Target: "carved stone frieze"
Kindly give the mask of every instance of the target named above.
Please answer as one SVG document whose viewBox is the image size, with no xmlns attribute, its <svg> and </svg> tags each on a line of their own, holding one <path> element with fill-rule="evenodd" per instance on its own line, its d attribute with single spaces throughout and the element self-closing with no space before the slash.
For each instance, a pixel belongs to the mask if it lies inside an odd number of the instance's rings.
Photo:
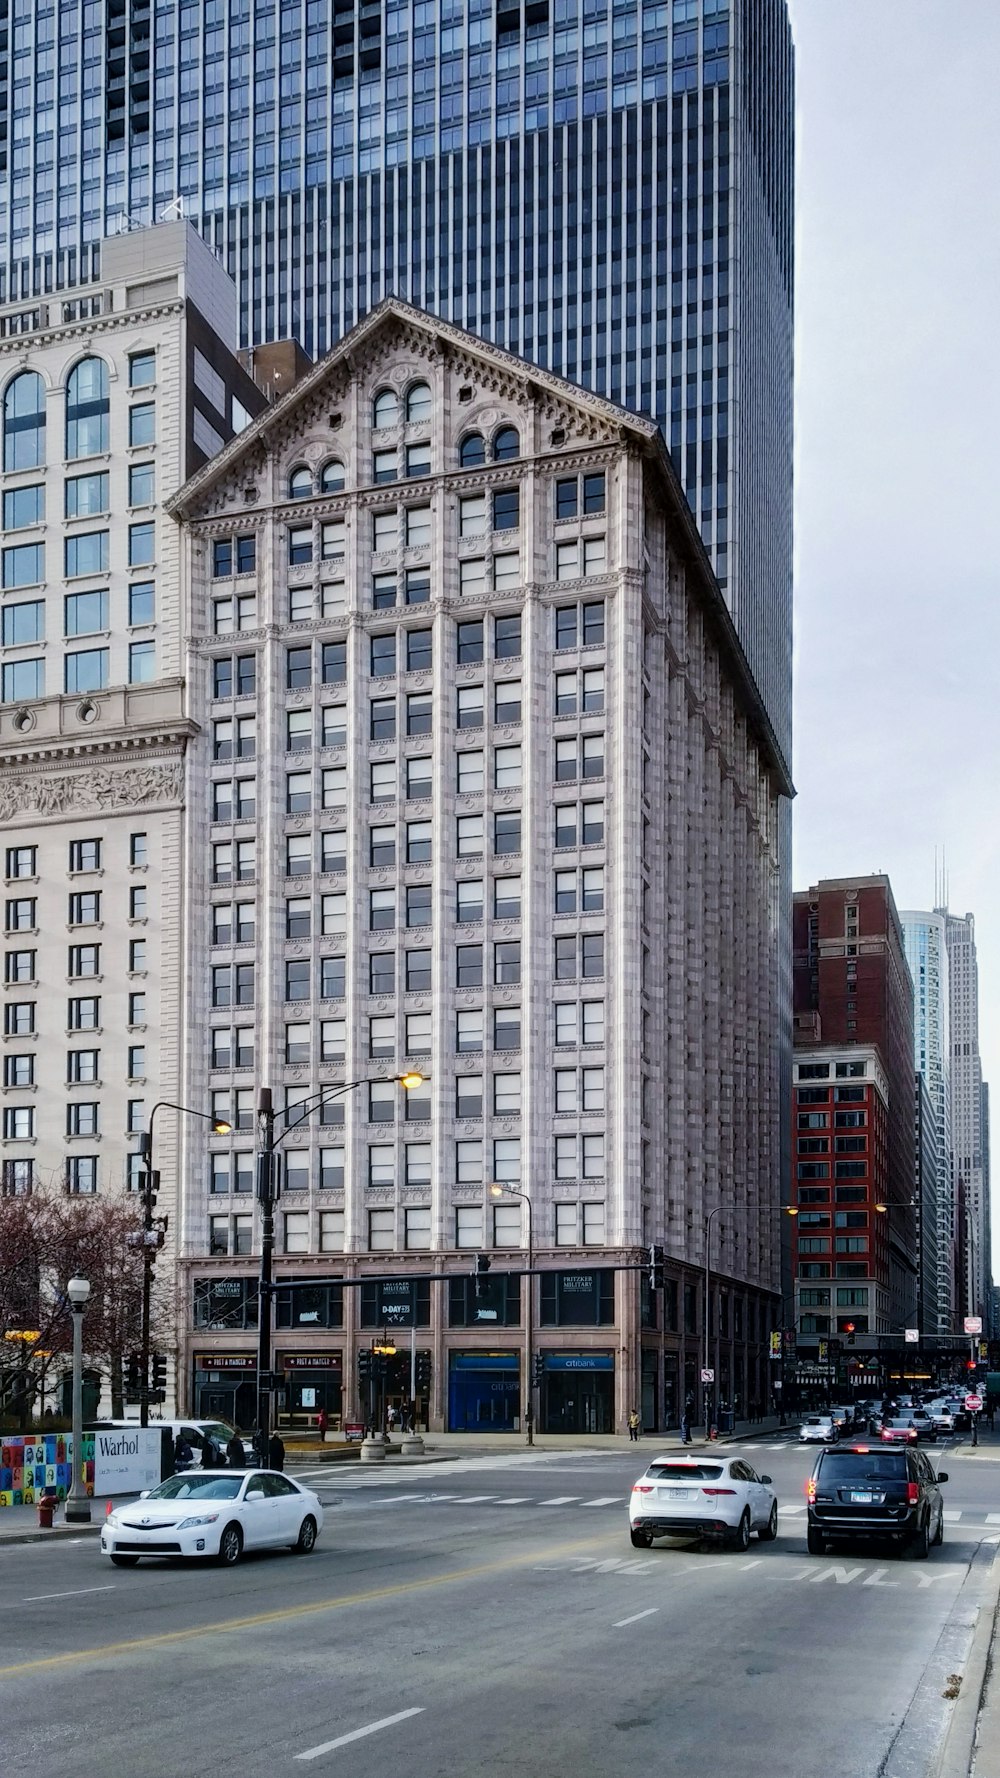
<svg viewBox="0 0 1000 1778">
<path fill-rule="evenodd" d="M 168 803 L 180 800 L 183 786 L 183 767 L 179 761 L 158 765 L 95 768 L 61 774 L 37 774 L 0 778 L 0 820 L 10 820 L 19 814 L 58 815 L 76 809 L 96 809 L 105 811 L 131 808 L 153 803 Z"/>
</svg>

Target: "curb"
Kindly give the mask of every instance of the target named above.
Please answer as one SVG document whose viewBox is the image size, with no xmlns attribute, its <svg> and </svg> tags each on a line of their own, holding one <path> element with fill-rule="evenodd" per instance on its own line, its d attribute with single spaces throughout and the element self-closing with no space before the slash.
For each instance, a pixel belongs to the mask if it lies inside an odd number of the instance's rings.
<svg viewBox="0 0 1000 1778">
<path fill-rule="evenodd" d="M 54 1526 L 47 1530 L 37 1529 L 6 1533 L 0 1529 L 0 1549 L 6 1546 L 69 1540 L 84 1536 L 100 1536 L 101 1524 L 90 1523 L 70 1526 Z"/>
<path fill-rule="evenodd" d="M 968 1778 L 974 1765 L 981 1778 L 994 1778 L 1000 1769 L 995 1763 L 981 1768 L 977 1757 L 989 1679 L 992 1669 L 991 1654 L 1000 1606 L 1000 1557 L 995 1554 L 989 1571 L 963 1676 L 962 1687 L 949 1723 L 932 1778 Z M 997 1751 L 994 1745 L 989 1752 L 995 1761 Z"/>
</svg>

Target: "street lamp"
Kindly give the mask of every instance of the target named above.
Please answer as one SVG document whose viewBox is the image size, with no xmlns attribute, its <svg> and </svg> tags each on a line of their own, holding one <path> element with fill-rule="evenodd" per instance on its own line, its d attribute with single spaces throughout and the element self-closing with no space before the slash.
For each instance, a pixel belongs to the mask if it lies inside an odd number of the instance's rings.
<svg viewBox="0 0 1000 1778">
<path fill-rule="evenodd" d="M 713 1219 L 720 1213 L 722 1206 L 718 1204 L 710 1211 L 706 1219 L 705 1244 L 704 1313 L 704 1349 L 703 1372 L 705 1376 L 703 1383 L 703 1390 L 705 1410 L 705 1426 L 706 1438 L 709 1434 L 711 1422 L 710 1393 L 713 1399 L 716 1393 L 714 1379 L 710 1384 L 707 1378 L 709 1366 L 711 1247 L 711 1236 Z"/>
<path fill-rule="evenodd" d="M 277 1148 L 289 1133 L 323 1105 L 379 1078 L 366 1076 L 319 1090 L 287 1107 L 283 1113 L 274 1112 L 271 1088 L 259 1088 L 257 1113 L 258 1145 L 256 1168 L 256 1196 L 260 1207 L 261 1227 L 261 1244 L 258 1288 L 257 1439 L 259 1460 L 262 1466 L 266 1463 L 270 1432 L 274 1218 L 274 1207 L 276 1199 L 274 1158 Z M 416 1070 L 409 1070 L 393 1078 L 407 1092 L 415 1090 L 428 1078 Z M 286 1127 L 276 1137 L 275 1124 L 281 1118 Z"/>
<path fill-rule="evenodd" d="M 73 1330 L 72 1369 L 72 1460 L 71 1483 L 65 1506 L 66 1523 L 87 1524 L 91 1523 L 91 1507 L 84 1480 L 83 1441 L 82 1369 L 83 1357 L 82 1332 L 83 1313 L 91 1292 L 89 1280 L 75 1276 L 68 1281 L 67 1294 L 72 1312 Z"/>
<path fill-rule="evenodd" d="M 534 1255 L 532 1202 L 528 1194 L 501 1182 L 494 1182 L 489 1187 L 491 1197 L 498 1199 L 506 1196 L 518 1199 L 525 1204 L 527 1211 L 528 1233 L 528 1266 L 525 1308 L 525 1347 L 526 1385 L 524 1395 L 525 1406 L 526 1440 L 528 1446 L 534 1446 L 533 1386 L 533 1366 L 534 1362 L 533 1341 L 533 1271 Z"/>
<path fill-rule="evenodd" d="M 162 1109 L 170 1109 L 211 1122 L 213 1134 L 228 1134 L 232 1127 L 227 1121 L 216 1118 L 210 1113 L 169 1101 L 158 1101 L 152 1108 L 147 1129 L 140 1134 L 139 1152 L 144 1168 L 143 1194 L 143 1225 L 141 1236 L 134 1242 L 142 1248 L 143 1268 L 140 1347 L 140 1427 L 147 1428 L 149 1416 L 150 1319 L 152 1278 L 156 1255 L 163 1242 L 167 1221 L 165 1217 L 155 1219 L 153 1214 L 160 1175 L 152 1168 L 153 1138 L 156 1115 Z"/>
</svg>

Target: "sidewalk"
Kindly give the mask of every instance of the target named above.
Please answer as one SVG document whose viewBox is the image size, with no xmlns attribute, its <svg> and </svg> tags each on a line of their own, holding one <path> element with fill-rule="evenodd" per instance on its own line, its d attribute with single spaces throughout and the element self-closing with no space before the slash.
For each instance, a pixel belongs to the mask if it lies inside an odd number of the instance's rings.
<svg viewBox="0 0 1000 1778">
<path fill-rule="evenodd" d="M 397 1447 L 391 1447 L 384 1467 L 414 1467 L 446 1461 L 460 1456 L 480 1459 L 500 1454 L 509 1455 L 528 1451 L 525 1434 L 495 1434 L 478 1436 L 466 1433 L 433 1432 L 424 1435 L 424 1455 L 404 1458 Z M 711 1442 L 696 1434 L 688 1447 L 683 1446 L 677 1430 L 661 1435 L 645 1434 L 633 1445 L 626 1433 L 586 1435 L 538 1435 L 531 1449 L 537 1454 L 556 1455 L 574 1451 L 621 1453 L 634 1447 L 638 1461 L 647 1461 L 659 1451 L 705 1450 Z M 36 1506 L 14 1506 L 0 1510 L 0 1545 L 55 1541 L 98 1535 L 107 1510 L 104 1496 L 91 1500 L 92 1520 L 90 1525 L 65 1525 L 60 1507 L 52 1530 L 39 1530 Z M 286 1467 L 292 1472 L 328 1463 L 358 1462 L 361 1447 L 311 1443 L 286 1447 Z M 739 1421 L 733 1434 L 722 1435 L 714 1444 L 724 1445 L 736 1440 L 773 1439 L 780 1435 L 795 1436 L 797 1422 L 782 1429 L 776 1416 L 756 1423 Z"/>
</svg>

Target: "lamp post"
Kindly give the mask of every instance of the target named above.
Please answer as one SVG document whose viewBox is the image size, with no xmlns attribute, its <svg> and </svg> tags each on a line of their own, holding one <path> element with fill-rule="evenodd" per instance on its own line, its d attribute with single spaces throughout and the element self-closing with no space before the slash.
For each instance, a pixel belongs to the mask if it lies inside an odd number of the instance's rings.
<svg viewBox="0 0 1000 1778">
<path fill-rule="evenodd" d="M 319 1090 L 278 1113 L 274 1112 L 271 1088 L 261 1087 L 258 1094 L 257 1124 L 256 1195 L 260 1210 L 260 1261 L 258 1281 L 258 1340 L 256 1430 L 259 1463 L 266 1464 L 270 1433 L 274 1219 L 274 1208 L 277 1197 L 274 1160 L 277 1149 L 289 1133 L 323 1105 L 379 1078 L 367 1076 Z M 423 1084 L 426 1077 L 414 1069 L 394 1078 L 407 1092 Z M 285 1128 L 276 1136 L 274 1127 L 279 1120 L 285 1121 Z"/>
<path fill-rule="evenodd" d="M 89 1280 L 74 1276 L 68 1281 L 67 1292 L 72 1313 L 73 1331 L 72 1370 L 72 1464 L 71 1483 L 65 1506 L 65 1521 L 74 1524 L 89 1524 L 91 1520 L 91 1508 L 85 1485 L 82 1447 L 83 1439 L 82 1369 L 83 1359 L 82 1330 L 83 1313 L 91 1291 Z"/>
<path fill-rule="evenodd" d="M 167 1221 L 165 1217 L 153 1218 L 160 1173 L 152 1168 L 153 1138 L 156 1115 L 162 1109 L 169 1109 L 210 1122 L 214 1134 L 228 1134 L 232 1128 L 228 1121 L 217 1119 L 210 1113 L 169 1101 L 158 1101 L 152 1108 L 147 1129 L 141 1133 L 139 1153 L 143 1164 L 143 1226 L 140 1237 L 135 1244 L 141 1245 L 143 1265 L 140 1346 L 140 1427 L 148 1427 L 149 1407 L 150 1323 L 152 1280 L 156 1255 L 163 1242 Z"/>
<path fill-rule="evenodd" d="M 705 1244 L 704 1313 L 704 1353 L 703 1372 L 709 1371 L 710 1315 L 711 1243 L 712 1223 L 723 1207 L 717 1204 L 709 1213 L 706 1219 Z M 703 1384 L 705 1415 L 706 1437 L 709 1435 L 712 1418 L 710 1402 L 715 1399 L 716 1390 L 714 1378 L 711 1384 L 706 1380 Z"/>
<path fill-rule="evenodd" d="M 529 1194 L 497 1181 L 490 1185 L 490 1194 L 494 1199 L 506 1196 L 518 1199 L 525 1204 L 527 1212 L 528 1234 L 528 1268 L 525 1307 L 525 1348 L 526 1384 L 524 1396 L 525 1406 L 526 1440 L 528 1446 L 534 1445 L 533 1377 L 534 1353 L 533 1276 L 534 1255 L 532 1202 Z"/>
</svg>

